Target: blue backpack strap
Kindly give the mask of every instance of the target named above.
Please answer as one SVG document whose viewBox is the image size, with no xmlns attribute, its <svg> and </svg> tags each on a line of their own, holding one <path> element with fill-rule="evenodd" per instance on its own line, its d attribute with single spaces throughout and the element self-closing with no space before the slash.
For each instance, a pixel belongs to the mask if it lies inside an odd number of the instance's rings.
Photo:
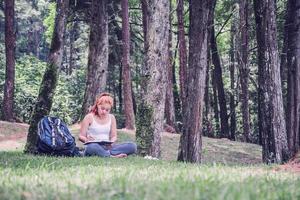
<svg viewBox="0 0 300 200">
<path fill-rule="evenodd" d="M 64 139 L 67 144 L 67 137 L 65 137 L 65 136 L 61 130 L 60 127 L 61 121 L 58 117 L 57 122 L 57 127 L 58 131 L 60 134 Z"/>
<path fill-rule="evenodd" d="M 48 117 L 48 120 L 51 127 L 51 134 L 52 138 L 51 136 L 52 145 L 55 146 L 56 146 L 55 135 L 55 128 L 53 124 L 55 123 L 51 120 L 51 117 Z"/>
<path fill-rule="evenodd" d="M 42 124 L 45 118 L 41 118 L 43 119 L 39 121 L 38 126 L 38 136 L 41 137 L 41 131 L 44 131 Z"/>
</svg>

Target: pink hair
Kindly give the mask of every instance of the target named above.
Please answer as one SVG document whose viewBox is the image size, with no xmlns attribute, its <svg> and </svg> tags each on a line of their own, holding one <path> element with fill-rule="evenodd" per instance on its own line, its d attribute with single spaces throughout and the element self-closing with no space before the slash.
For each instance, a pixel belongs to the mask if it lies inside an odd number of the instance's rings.
<svg viewBox="0 0 300 200">
<path fill-rule="evenodd" d="M 114 104 L 112 96 L 108 93 L 101 93 L 97 98 L 93 106 L 92 107 L 90 112 L 95 113 L 93 114 L 98 115 L 98 111 L 97 106 L 103 104 L 107 103 L 108 104 L 112 107 L 113 107 L 113 102 Z"/>
</svg>

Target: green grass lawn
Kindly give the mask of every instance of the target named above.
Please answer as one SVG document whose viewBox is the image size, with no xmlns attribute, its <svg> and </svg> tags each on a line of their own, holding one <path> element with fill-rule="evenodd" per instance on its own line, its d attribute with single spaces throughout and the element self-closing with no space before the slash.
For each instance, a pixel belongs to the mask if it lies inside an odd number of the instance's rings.
<svg viewBox="0 0 300 200">
<path fill-rule="evenodd" d="M 300 181 L 299 176 L 291 173 L 275 171 L 272 166 L 237 166 L 215 165 L 198 165 L 175 162 L 146 160 L 140 157 L 130 157 L 123 159 L 107 159 L 95 157 L 83 158 L 65 158 L 47 157 L 27 155 L 14 151 L 16 152 L 0 152 L 0 199 L 139 199 L 221 199 L 241 199 L 245 200 L 250 199 L 300 199 Z"/>
<path fill-rule="evenodd" d="M 161 199 L 181 199 L 185 200 L 196 199 L 226 199 L 230 200 L 235 199 L 247 200 L 258 199 L 268 199 L 272 200 L 279 199 L 300 199 L 300 174 L 279 170 L 277 165 L 266 166 L 261 163 L 261 148 L 257 145 L 231 141 L 224 139 L 203 138 L 203 164 L 200 165 L 176 162 L 179 135 L 169 134 L 162 134 L 162 160 L 149 160 L 136 156 L 130 156 L 123 159 L 91 157 L 77 158 L 47 157 L 22 154 L 22 147 L 26 139 L 17 140 L 18 144 L 0 142 L 0 200 L 5 199 L 135 199 L 139 200 L 146 199 L 152 200 Z M 135 135 L 119 130 L 119 141 L 134 141 Z M 71 128 L 74 135 L 78 135 L 78 128 Z M 6 124 L 5 129 L 14 130 Z M 6 135 L 13 134 L 7 131 Z M 14 145 L 19 148 L 10 147 Z M 77 145 L 81 146 L 78 140 Z M 18 128 L 18 132 L 23 131 Z"/>
</svg>

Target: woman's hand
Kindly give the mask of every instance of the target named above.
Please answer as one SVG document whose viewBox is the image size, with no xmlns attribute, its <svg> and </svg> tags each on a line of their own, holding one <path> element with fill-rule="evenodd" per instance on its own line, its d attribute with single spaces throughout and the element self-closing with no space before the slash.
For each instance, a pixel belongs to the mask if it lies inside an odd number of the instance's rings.
<svg viewBox="0 0 300 200">
<path fill-rule="evenodd" d="M 89 135 L 85 138 L 87 138 L 86 142 L 92 141 L 96 140 L 91 136 Z"/>
</svg>

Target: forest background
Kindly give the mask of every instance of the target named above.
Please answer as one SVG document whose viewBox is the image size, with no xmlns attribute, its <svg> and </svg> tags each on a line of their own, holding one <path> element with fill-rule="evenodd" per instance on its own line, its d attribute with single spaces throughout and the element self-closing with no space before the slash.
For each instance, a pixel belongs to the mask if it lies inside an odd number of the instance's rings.
<svg viewBox="0 0 300 200">
<path fill-rule="evenodd" d="M 267 105 L 267 100 L 259 97 L 259 92 L 264 90 L 267 81 L 280 82 L 280 88 L 282 95 L 273 90 L 268 94 L 276 93 L 275 98 L 280 95 L 282 106 L 279 112 L 268 116 L 280 115 L 285 116 L 285 120 L 291 119 L 285 114 L 290 112 L 292 107 L 287 88 L 293 84 L 288 85 L 288 74 L 294 71 L 289 68 L 288 49 L 292 49 L 292 42 L 288 42 L 289 30 L 289 20 L 293 20 L 289 15 L 293 1 L 269 1 L 260 5 L 271 10 L 275 16 L 264 15 L 266 20 L 265 25 L 276 26 L 271 34 L 275 34 L 276 40 L 271 41 L 281 59 L 280 65 L 271 65 L 275 70 L 280 70 L 280 77 L 273 77 L 263 76 L 263 72 L 259 72 L 260 63 L 258 50 L 260 45 L 259 34 L 259 20 L 263 14 L 259 8 L 260 4 L 256 2 L 227 0 L 225 1 L 213 1 L 209 4 L 207 25 L 204 29 L 208 30 L 207 45 L 207 67 L 205 79 L 205 92 L 200 98 L 204 105 L 200 110 L 202 123 L 200 132 L 206 136 L 217 138 L 225 138 L 259 144 L 265 146 L 273 146 L 264 141 L 277 136 L 269 135 L 263 132 L 277 132 L 265 129 L 274 127 L 266 126 L 259 117 L 265 118 L 260 110 L 259 105 Z M 15 79 L 13 104 L 13 120 L 30 123 L 46 66 L 55 24 L 56 3 L 52 1 L 41 0 L 37 1 L 33 0 L 20 1 L 16 0 L 14 5 L 15 13 L 15 22 L 13 27 L 16 35 L 15 61 Z M 106 80 L 98 86 L 100 91 L 110 92 L 114 97 L 115 101 L 113 112 L 117 118 L 119 128 L 134 126 L 127 123 L 128 118 L 125 99 L 130 96 L 134 114 L 137 115 L 138 106 L 145 101 L 144 75 L 145 55 L 149 56 L 145 44 L 147 32 L 144 19 L 143 8 L 148 5 L 145 1 L 129 0 L 126 5 L 129 12 L 129 27 L 130 39 L 127 48 L 129 54 L 130 80 L 125 78 L 122 62 L 124 54 L 123 28 L 124 6 L 120 1 L 107 2 L 108 42 L 108 58 Z M 99 40 L 91 40 L 91 33 L 97 21 L 94 8 L 98 8 L 96 3 L 76 1 L 71 1 L 65 29 L 62 63 L 59 69 L 59 78 L 50 114 L 59 117 L 69 124 L 79 122 L 92 101 L 86 97 L 88 83 L 97 81 L 88 78 L 89 57 L 92 52 L 88 50 Z M 165 63 L 167 78 L 163 82 L 166 88 L 166 104 L 163 112 L 164 126 L 177 132 L 184 131 L 186 117 L 184 111 L 185 91 L 188 86 L 189 81 L 185 67 L 191 64 L 187 55 L 191 54 L 190 42 L 191 38 L 191 20 L 198 17 L 190 14 L 189 2 L 172 0 L 166 10 L 168 15 L 168 26 L 157 20 L 157 26 L 168 28 L 168 55 L 162 55 L 168 57 L 169 63 Z M 5 86 L 5 32 L 4 1 L 0 0 L 0 85 Z M 298 132 L 291 142 L 285 141 L 291 148 L 289 158 L 295 153 L 299 146 Z M 4 87 L 0 87 L 1 110 L 5 110 Z M 130 81 L 131 96 L 124 91 L 124 85 Z M 285 132 L 285 138 L 290 139 L 291 135 Z M 270 105 L 263 107 L 277 111 Z M 268 62 L 278 62 L 270 57 Z M 2 118 L 7 118 L 3 111 Z M 289 122 L 285 128 L 289 129 Z M 297 80 L 292 80 L 295 85 Z M 194 103 L 188 99 L 190 104 Z"/>
</svg>

